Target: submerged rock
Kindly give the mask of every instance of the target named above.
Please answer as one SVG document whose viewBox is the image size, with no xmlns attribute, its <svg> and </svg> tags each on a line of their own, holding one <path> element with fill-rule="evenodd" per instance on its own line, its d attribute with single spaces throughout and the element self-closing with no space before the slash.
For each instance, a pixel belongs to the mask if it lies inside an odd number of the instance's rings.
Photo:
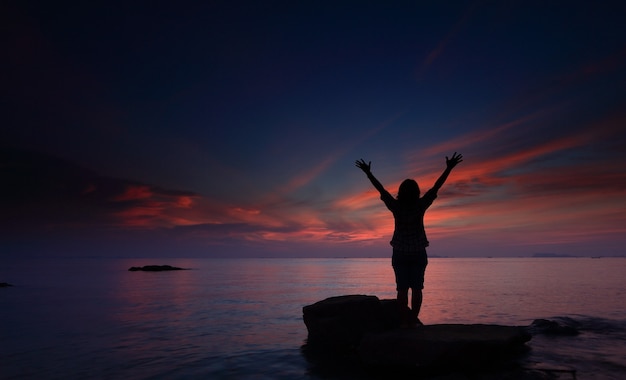
<svg viewBox="0 0 626 380">
<path fill-rule="evenodd" d="M 493 365 L 526 349 L 525 343 L 532 338 L 525 327 L 476 324 L 442 324 L 400 328 L 401 313 L 407 310 L 399 306 L 396 300 L 379 300 L 376 296 L 360 295 L 348 295 L 329 298 L 303 308 L 303 319 L 308 331 L 307 344 L 309 348 L 355 358 L 357 362 L 373 368 L 400 368 L 428 370 L 476 369 Z"/>
<path fill-rule="evenodd" d="M 184 270 L 183 268 L 175 267 L 168 265 L 146 265 L 148 266 L 138 267 L 133 267 L 129 268 L 129 271 L 165 271 L 180 270 Z"/>
<path fill-rule="evenodd" d="M 543 319 L 535 319 L 528 329 L 533 335 L 540 334 L 548 335 L 565 336 L 575 336 L 579 334 L 579 331 L 577 327 L 564 323 L 560 323 L 556 321 Z"/>
</svg>

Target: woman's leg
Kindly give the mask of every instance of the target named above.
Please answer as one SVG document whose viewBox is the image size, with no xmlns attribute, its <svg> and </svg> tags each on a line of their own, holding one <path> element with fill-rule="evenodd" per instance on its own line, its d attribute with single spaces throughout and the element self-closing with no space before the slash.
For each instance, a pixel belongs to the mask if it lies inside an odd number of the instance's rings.
<svg viewBox="0 0 626 380">
<path fill-rule="evenodd" d="M 421 308 L 423 296 L 422 291 L 421 289 L 412 289 L 411 306 L 412 310 L 416 317 L 418 316 Z"/>
<path fill-rule="evenodd" d="M 397 300 L 400 307 L 401 308 L 409 307 L 408 306 L 408 289 L 403 289 L 405 290 L 398 290 L 397 293 Z"/>
</svg>

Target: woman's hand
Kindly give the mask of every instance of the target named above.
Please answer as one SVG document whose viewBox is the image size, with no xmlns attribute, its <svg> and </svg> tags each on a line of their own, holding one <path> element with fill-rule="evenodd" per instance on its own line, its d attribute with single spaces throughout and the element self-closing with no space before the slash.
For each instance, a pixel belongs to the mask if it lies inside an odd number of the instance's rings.
<svg viewBox="0 0 626 380">
<path fill-rule="evenodd" d="M 449 158 L 446 155 L 446 162 L 447 168 L 451 169 L 453 168 L 459 163 L 463 161 L 463 156 L 460 154 L 458 154 L 458 156 L 456 151 L 452 156 L 453 157 Z"/>
<path fill-rule="evenodd" d="M 356 161 L 355 165 L 367 174 L 371 173 L 371 161 L 368 163 L 367 163 L 362 159 Z"/>
</svg>

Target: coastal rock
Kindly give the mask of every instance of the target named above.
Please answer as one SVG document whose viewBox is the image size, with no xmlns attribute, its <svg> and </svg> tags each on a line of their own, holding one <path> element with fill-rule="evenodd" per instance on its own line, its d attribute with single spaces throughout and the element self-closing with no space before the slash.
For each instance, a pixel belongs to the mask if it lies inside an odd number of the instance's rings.
<svg viewBox="0 0 626 380">
<path fill-rule="evenodd" d="M 360 295 L 348 295 L 329 298 L 303 308 L 303 319 L 308 331 L 308 342 L 320 346 L 326 346 L 330 348 L 342 350 L 352 347 L 358 344 L 363 334 L 368 331 L 381 329 L 382 306 L 378 298 L 374 296 Z"/>
<path fill-rule="evenodd" d="M 364 334 L 358 348 L 358 354 L 362 361 L 370 366 L 383 367 L 443 368 L 447 370 L 454 369 L 475 369 L 485 367 L 522 351 L 524 347 L 524 343 L 530 340 L 530 335 L 526 333 L 522 327 L 510 326 L 473 324 L 438 324 L 421 326 L 413 329 L 396 329 L 388 331 Z"/>
<path fill-rule="evenodd" d="M 138 267 L 132 267 L 127 270 L 132 271 L 165 271 L 180 270 L 184 270 L 183 268 L 175 267 L 168 265 L 146 265 L 148 266 Z"/>
<path fill-rule="evenodd" d="M 344 349 L 357 345 L 364 333 L 374 331 L 382 331 L 400 327 L 400 308 L 396 300 L 379 300 L 376 296 L 364 295 L 345 295 L 328 298 L 303 308 L 303 319 L 308 331 L 308 342 L 318 346 L 323 346 L 334 349 Z M 404 309 L 408 313 L 408 306 Z"/>
<path fill-rule="evenodd" d="M 333 351 L 356 357 L 357 361 L 369 367 L 386 368 L 434 369 L 441 368 L 448 370 L 457 368 L 474 369 L 492 365 L 525 349 L 525 343 L 532 338 L 525 327 L 476 324 L 443 324 L 420 326 L 408 329 L 400 327 L 400 308 L 396 300 L 379 300 L 376 296 L 360 295 L 348 295 L 329 298 L 303 308 L 303 318 L 308 331 L 308 346 L 322 348 L 322 351 Z"/>
</svg>

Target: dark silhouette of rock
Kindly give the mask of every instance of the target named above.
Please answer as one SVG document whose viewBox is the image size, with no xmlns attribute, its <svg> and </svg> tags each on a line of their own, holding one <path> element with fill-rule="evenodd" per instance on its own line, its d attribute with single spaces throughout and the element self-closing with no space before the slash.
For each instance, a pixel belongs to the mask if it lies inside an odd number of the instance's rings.
<svg viewBox="0 0 626 380">
<path fill-rule="evenodd" d="M 433 369 L 440 368 L 448 370 L 455 369 L 478 369 L 490 366 L 497 362 L 507 359 L 513 355 L 524 351 L 524 344 L 530 340 L 530 335 L 526 333 L 523 327 L 479 324 L 437 324 L 421 326 L 411 329 L 397 329 L 381 332 L 365 333 L 358 347 L 358 354 L 361 360 L 371 366 L 428 368 Z"/>
<path fill-rule="evenodd" d="M 365 332 L 381 329 L 383 315 L 382 306 L 378 298 L 374 296 L 358 295 L 349 295 L 347 296 L 332 297 L 303 308 L 303 318 L 308 330 L 308 342 L 315 345 L 328 347 L 334 350 L 347 350 L 357 345 Z"/>
<path fill-rule="evenodd" d="M 0 288 L 3 287 L 9 287 L 14 286 L 10 284 L 5 282 L 0 282 Z"/>
<path fill-rule="evenodd" d="M 348 295 L 329 298 L 303 308 L 303 318 L 308 331 L 307 347 L 309 351 L 333 352 L 334 356 L 352 357 L 357 362 L 373 368 L 381 368 L 430 370 L 478 369 L 493 365 L 526 350 L 526 342 L 530 340 L 531 336 L 525 327 L 476 324 L 441 324 L 400 328 L 400 314 L 402 310 L 396 300 L 379 300 L 376 296 L 360 295 Z"/>
<path fill-rule="evenodd" d="M 184 270 L 184 268 L 175 267 L 168 265 L 146 265 L 148 266 L 138 267 L 133 267 L 129 268 L 129 271 L 167 271 L 180 270 Z"/>
<path fill-rule="evenodd" d="M 579 334 L 579 330 L 575 327 L 570 325 L 560 323 L 556 321 L 549 320 L 543 319 L 537 319 L 529 326 L 528 330 L 532 335 L 541 334 L 547 335 L 568 336 L 575 336 Z"/>
<path fill-rule="evenodd" d="M 347 348 L 358 344 L 364 333 L 372 331 L 382 331 L 400 327 L 400 313 L 401 309 L 396 300 L 379 300 L 376 296 L 360 295 L 347 295 L 328 298 L 303 308 L 303 318 L 308 330 L 308 342 L 318 345 L 323 345 L 338 349 Z M 405 311 L 408 311 L 408 307 L 404 307 Z"/>
</svg>

